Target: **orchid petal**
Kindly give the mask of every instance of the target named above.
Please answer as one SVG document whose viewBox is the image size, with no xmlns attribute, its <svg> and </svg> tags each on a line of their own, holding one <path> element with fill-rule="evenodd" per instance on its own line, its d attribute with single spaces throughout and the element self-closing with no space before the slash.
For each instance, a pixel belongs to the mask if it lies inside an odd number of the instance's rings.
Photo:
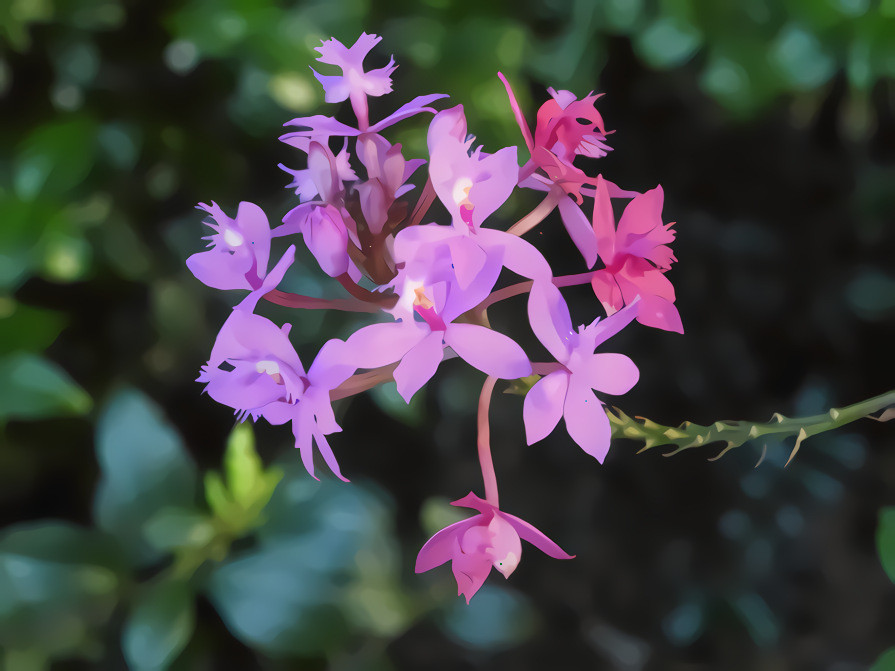
<svg viewBox="0 0 895 671">
<path fill-rule="evenodd" d="M 585 359 L 580 367 L 573 371 L 574 375 L 579 376 L 592 388 L 604 393 L 615 395 L 625 394 L 635 385 L 639 378 L 639 370 L 632 360 L 623 354 L 611 353 L 597 353 Z"/>
<path fill-rule="evenodd" d="M 442 529 L 436 533 L 423 545 L 418 554 L 415 565 L 415 572 L 420 573 L 430 570 L 454 558 L 454 554 L 459 544 L 458 538 L 470 528 L 481 522 L 481 516 L 477 515 L 472 517 L 452 524 Z"/>
<path fill-rule="evenodd" d="M 528 314 L 531 327 L 539 341 L 544 345 L 557 361 L 563 363 L 567 361 L 570 353 L 570 341 L 574 335 L 569 309 L 558 288 L 550 282 L 534 282 L 530 292 L 528 304 Z"/>
<path fill-rule="evenodd" d="M 523 405 L 523 417 L 526 435 L 526 442 L 530 445 L 543 439 L 553 431 L 563 414 L 564 404 L 569 382 L 569 372 L 562 370 L 557 370 L 540 379 L 526 394 Z"/>
<path fill-rule="evenodd" d="M 525 353 L 520 346 L 507 336 L 482 326 L 472 324 L 452 323 L 447 325 L 444 335 L 445 343 L 453 349 L 461 358 L 474 367 L 490 375 L 504 379 L 517 379 L 531 374 L 531 365 Z"/>
<path fill-rule="evenodd" d="M 528 542 L 552 558 L 561 559 L 572 559 L 576 556 L 567 553 L 557 544 L 535 527 L 529 523 L 511 514 L 500 512 L 499 515 L 508 521 L 518 534 L 521 539 Z"/>
<path fill-rule="evenodd" d="M 400 360 L 429 334 L 429 330 L 411 323 L 393 322 L 376 324 L 361 328 L 348 338 L 346 351 L 350 353 L 350 361 L 346 362 L 359 368 L 370 369 L 393 363 Z"/>
<path fill-rule="evenodd" d="M 571 375 L 564 406 L 564 418 L 569 435 L 586 453 L 596 458 L 602 464 L 610 447 L 611 426 L 601 403 L 596 397 L 586 381 L 580 379 L 575 375 Z"/>
<path fill-rule="evenodd" d="M 427 335 L 406 353 L 393 374 L 399 394 L 409 404 L 412 397 L 424 384 L 430 380 L 436 371 L 443 357 L 443 349 L 442 332 L 438 331 Z"/>
<path fill-rule="evenodd" d="M 559 203 L 559 211 L 564 225 L 574 243 L 583 256 L 588 268 L 592 267 L 596 263 L 598 252 L 597 240 L 593 228 L 580 208 L 569 197 L 562 197 Z"/>
</svg>

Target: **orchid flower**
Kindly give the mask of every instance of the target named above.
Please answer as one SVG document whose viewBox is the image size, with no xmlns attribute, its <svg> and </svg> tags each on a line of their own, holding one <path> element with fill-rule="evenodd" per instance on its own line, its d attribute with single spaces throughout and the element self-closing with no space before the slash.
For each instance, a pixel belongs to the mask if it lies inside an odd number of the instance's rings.
<svg viewBox="0 0 895 671">
<path fill-rule="evenodd" d="M 592 279 L 593 290 L 609 315 L 639 296 L 641 300 L 637 321 L 647 326 L 684 333 L 679 313 L 674 305 L 675 295 L 673 286 L 664 274 L 676 260 L 669 245 L 674 239 L 673 223 L 663 224 L 661 215 L 664 196 L 661 185 L 636 197 L 627 205 L 616 228 L 607 185 L 602 178 L 598 176 L 593 219 L 593 227 L 600 250 L 600 256 L 607 268 L 595 272 Z"/>
<path fill-rule="evenodd" d="M 392 145 L 380 135 L 373 133 L 366 133 L 358 137 L 357 154 L 367 170 L 367 179 L 357 184 L 361 208 L 366 223 L 373 235 L 378 235 L 388 219 L 388 213 L 395 200 L 413 189 L 414 185 L 405 183 L 421 165 L 425 164 L 425 160 L 419 159 L 405 160 L 401 152 L 401 144 Z"/>
<path fill-rule="evenodd" d="M 520 539 L 524 539 L 551 557 L 559 559 L 570 559 L 575 558 L 560 548 L 557 544 L 528 522 L 505 512 L 470 492 L 467 496 L 451 503 L 455 506 L 460 506 L 477 510 L 478 514 L 442 529 L 429 539 L 419 551 L 414 572 L 419 573 L 430 570 L 449 561 L 458 586 L 458 595 L 464 595 L 468 603 L 482 585 L 493 567 L 507 579 L 514 571 L 521 560 L 522 547 Z"/>
<path fill-rule="evenodd" d="M 200 203 L 197 207 L 211 215 L 214 223 L 206 222 L 216 233 L 203 239 L 210 240 L 209 250 L 194 254 L 187 259 L 186 264 L 195 277 L 208 286 L 219 289 L 257 289 L 266 275 L 269 258 L 271 232 L 267 218 L 261 208 L 251 202 L 241 202 L 235 219 L 229 218 L 215 202 L 210 204 Z"/>
<path fill-rule="evenodd" d="M 610 446 L 611 427 L 600 400 L 594 395 L 593 390 L 614 395 L 624 394 L 632 388 L 639 378 L 639 370 L 626 355 L 611 353 L 594 353 L 595 348 L 630 323 L 637 316 L 638 304 L 636 300 L 622 310 L 602 320 L 598 318 L 589 325 L 573 329 L 568 307 L 557 288 L 552 283 L 536 282 L 532 289 L 529 304 L 529 317 L 532 328 L 539 340 L 557 360 L 558 364 L 545 366 L 549 371 L 527 393 L 522 407 L 528 445 L 548 436 L 563 417 L 570 436 L 582 449 L 602 463 Z"/>
<path fill-rule="evenodd" d="M 236 409 L 240 422 L 250 415 L 256 420 L 262 416 L 274 425 L 291 421 L 296 444 L 306 469 L 314 477 L 312 441 L 316 443 L 327 464 L 338 477 L 344 480 L 325 435 L 341 430 L 335 421 L 329 399 L 329 392 L 349 377 L 356 370 L 347 365 L 343 341 L 330 340 L 323 346 L 310 369 L 306 372 L 288 337 L 291 324 L 280 327 L 252 311 L 263 294 L 275 288 L 294 259 L 295 249 L 292 245 L 259 289 L 248 295 L 232 312 L 218 334 L 208 362 L 201 370 L 197 381 L 206 383 L 205 391 L 218 402 Z"/>
<path fill-rule="evenodd" d="M 397 309 L 401 321 L 375 324 L 360 329 L 347 339 L 347 344 L 353 366 L 370 369 L 400 361 L 393 374 L 399 392 L 406 402 L 433 376 L 442 360 L 445 346 L 451 347 L 458 356 L 477 369 L 499 378 L 513 379 L 531 374 L 531 365 L 523 350 L 509 337 L 481 325 L 453 322 L 457 317 L 477 305 L 490 292 L 501 266 L 493 264 L 463 291 L 455 279 L 447 247 L 430 248 L 426 250 L 432 253 L 426 276 L 419 282 L 398 274 L 398 279 L 402 282 Z M 402 230 L 401 235 L 423 227 Z"/>
</svg>

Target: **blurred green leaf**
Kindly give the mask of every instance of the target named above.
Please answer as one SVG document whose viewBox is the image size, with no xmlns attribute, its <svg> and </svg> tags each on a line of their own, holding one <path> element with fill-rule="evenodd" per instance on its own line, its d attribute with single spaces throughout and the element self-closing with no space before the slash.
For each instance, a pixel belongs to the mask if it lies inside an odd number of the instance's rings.
<svg viewBox="0 0 895 671">
<path fill-rule="evenodd" d="M 28 353 L 19 352 L 0 356 L 0 422 L 11 418 L 20 419 L 34 419 L 83 414 L 90 410 L 92 402 L 88 395 L 56 364 L 42 357 Z"/>
<path fill-rule="evenodd" d="M 387 505 L 382 496 L 363 484 L 312 480 L 300 465 L 290 462 L 286 467 L 287 475 L 273 495 L 266 511 L 269 520 L 257 530 L 258 544 L 253 550 L 233 557 L 214 569 L 208 585 L 209 595 L 230 630 L 245 643 L 275 654 L 317 654 L 338 649 L 348 632 L 347 620 L 364 629 L 381 632 L 398 630 L 406 620 L 407 609 L 397 585 L 397 555 Z"/>
<path fill-rule="evenodd" d="M 880 656 L 870 668 L 869 671 L 895 671 L 895 647 L 892 647 L 880 655 Z"/>
<path fill-rule="evenodd" d="M 189 642 L 195 626 L 195 619 L 193 595 L 188 585 L 180 581 L 169 580 L 157 585 L 149 585 L 142 590 L 124 627 L 122 634 L 122 648 L 130 669 L 134 671 L 160 671 L 167 668 Z"/>
<path fill-rule="evenodd" d="M 193 509 L 175 508 L 163 508 L 156 513 L 144 524 L 143 534 L 147 541 L 157 550 L 164 551 L 202 546 L 210 541 L 214 535 L 215 530 L 211 520 L 207 515 Z"/>
<path fill-rule="evenodd" d="M 880 510 L 879 524 L 877 529 L 876 538 L 877 547 L 881 562 L 886 572 L 894 583 L 895 581 L 895 507 L 890 507 Z"/>
<path fill-rule="evenodd" d="M 92 648 L 98 628 L 106 623 L 117 601 L 117 592 L 123 563 L 120 551 L 113 539 L 95 530 L 84 529 L 66 522 L 46 520 L 7 528 L 0 536 L 0 648 L 24 650 L 37 647 L 49 656 L 85 654 Z"/>
<path fill-rule="evenodd" d="M 0 297 L 0 355 L 22 350 L 36 352 L 42 351 L 54 341 L 64 326 L 65 320 L 63 315 L 58 312 L 29 306 L 17 302 L 13 299 Z"/>
<path fill-rule="evenodd" d="M 85 117 L 77 117 L 41 125 L 25 139 L 19 149 L 15 164 L 13 181 L 16 195 L 24 201 L 31 201 L 41 196 L 60 196 L 81 183 L 93 166 L 97 129 L 94 121 Z"/>
<path fill-rule="evenodd" d="M 438 622 L 449 636 L 465 647 L 477 649 L 494 650 L 506 649 L 526 639 L 533 632 L 536 622 L 534 612 L 524 597 L 508 590 L 485 583 L 475 595 L 468 605 L 462 597 L 454 600 Z"/>
<path fill-rule="evenodd" d="M 126 389 L 119 392 L 106 404 L 98 423 L 96 437 L 96 451 L 102 475 L 94 502 L 94 515 L 100 527 L 109 531 L 121 540 L 133 560 L 141 564 L 151 562 L 159 557 L 159 551 L 148 544 L 143 534 L 144 524 L 162 509 L 168 507 L 190 508 L 193 504 L 196 481 L 196 469 L 179 436 L 154 403 L 138 390 Z"/>
<path fill-rule="evenodd" d="M 227 444 L 224 460 L 224 467 L 229 491 L 233 494 L 234 500 L 245 507 L 251 506 L 255 502 L 259 485 L 263 487 L 262 477 L 263 473 L 263 465 L 255 449 L 254 433 L 250 424 L 245 421 L 236 425 L 231 432 Z"/>
</svg>

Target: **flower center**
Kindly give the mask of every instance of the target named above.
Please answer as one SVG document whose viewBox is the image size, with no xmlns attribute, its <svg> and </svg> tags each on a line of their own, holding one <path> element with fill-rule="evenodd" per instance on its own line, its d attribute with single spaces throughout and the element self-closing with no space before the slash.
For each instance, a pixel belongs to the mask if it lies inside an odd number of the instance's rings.
<svg viewBox="0 0 895 671">
<path fill-rule="evenodd" d="M 283 385 L 284 381 L 280 372 L 279 366 L 277 362 L 269 360 L 263 360 L 256 363 L 256 371 L 270 376 L 276 384 Z"/>
<path fill-rule="evenodd" d="M 225 228 L 223 235 L 224 240 L 227 245 L 232 248 L 238 247 L 242 245 L 244 241 L 244 237 L 238 231 L 229 228 Z"/>
</svg>

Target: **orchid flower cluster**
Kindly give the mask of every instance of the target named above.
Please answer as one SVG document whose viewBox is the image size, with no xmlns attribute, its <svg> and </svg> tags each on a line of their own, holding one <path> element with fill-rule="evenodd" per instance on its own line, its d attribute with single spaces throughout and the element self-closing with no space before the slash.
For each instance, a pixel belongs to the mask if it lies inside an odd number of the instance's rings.
<svg viewBox="0 0 895 671">
<path fill-rule="evenodd" d="M 263 418 L 272 424 L 290 424 L 304 467 L 315 478 L 314 447 L 334 474 L 346 482 L 327 437 L 340 431 L 331 403 L 392 380 L 407 403 L 436 373 L 442 361 L 456 356 L 486 375 L 479 403 L 478 448 L 486 498 L 470 493 L 452 504 L 476 510 L 476 515 L 440 530 L 420 549 L 415 570 L 420 573 L 450 561 L 460 594 L 470 600 L 494 567 L 507 578 L 520 562 L 522 539 L 554 558 L 573 558 L 538 529 L 501 509 L 489 443 L 488 409 L 495 381 L 526 378 L 522 417 L 529 445 L 547 437 L 562 420 L 571 439 L 601 464 L 609 451 L 611 428 L 602 401 L 596 394 L 624 395 L 639 380 L 638 368 L 627 355 L 600 351 L 605 342 L 635 320 L 648 327 L 683 332 L 672 286 L 665 274 L 675 259 L 669 246 L 676 233 L 662 219 L 663 193 L 660 187 L 641 193 L 623 190 L 600 175 L 590 176 L 575 164 L 577 157 L 601 158 L 612 149 L 593 93 L 579 100 L 571 92 L 548 89 L 551 98 L 539 108 L 533 133 L 508 81 L 499 73 L 530 157 L 521 167 L 515 145 L 487 154 L 468 132 L 462 104 L 438 111 L 430 106 L 447 95 L 419 95 L 379 121 L 371 122 L 367 99 L 392 93 L 393 58 L 382 68 L 365 70 L 364 59 L 381 38 L 364 33 L 350 48 L 331 38 L 317 48 L 320 63 L 331 67 L 334 74 L 314 74 L 324 89 L 326 103 L 351 102 L 356 127 L 321 114 L 293 119 L 281 140 L 307 157 L 302 169 L 282 166 L 299 201 L 273 229 L 260 206 L 242 201 L 232 218 L 215 203 L 199 205 L 210 217 L 210 248 L 187 259 L 187 266 L 201 282 L 216 289 L 249 291 L 224 323 L 198 380 L 213 399 L 234 409 L 239 420 Z M 255 311 L 262 300 L 299 309 L 334 309 L 377 314 L 380 320 L 362 327 L 345 340 L 329 339 L 306 369 L 289 339 L 290 323 L 279 326 Z M 555 209 L 581 256 L 586 272 L 558 277 L 540 251 L 522 237 Z M 324 273 L 342 284 L 351 298 L 330 300 L 297 295 L 277 289 L 295 259 L 296 244 L 305 244 Z M 534 361 L 513 338 L 490 327 L 486 309 L 499 300 L 526 293 L 528 324 L 553 361 Z M 421 114 L 432 115 L 427 134 L 428 160 L 409 158 L 383 135 L 395 124 Z M 575 328 L 560 287 L 589 283 L 605 314 Z M 544 192 L 543 202 L 507 230 L 500 230 L 492 216 L 518 188 Z M 426 215 L 437 198 L 446 209 L 451 221 L 429 222 Z M 291 244 L 271 268 L 272 239 L 286 237 Z M 525 279 L 518 283 L 494 290 L 504 268 Z M 626 203 L 618 222 L 614 215 L 614 201 Z"/>
</svg>

